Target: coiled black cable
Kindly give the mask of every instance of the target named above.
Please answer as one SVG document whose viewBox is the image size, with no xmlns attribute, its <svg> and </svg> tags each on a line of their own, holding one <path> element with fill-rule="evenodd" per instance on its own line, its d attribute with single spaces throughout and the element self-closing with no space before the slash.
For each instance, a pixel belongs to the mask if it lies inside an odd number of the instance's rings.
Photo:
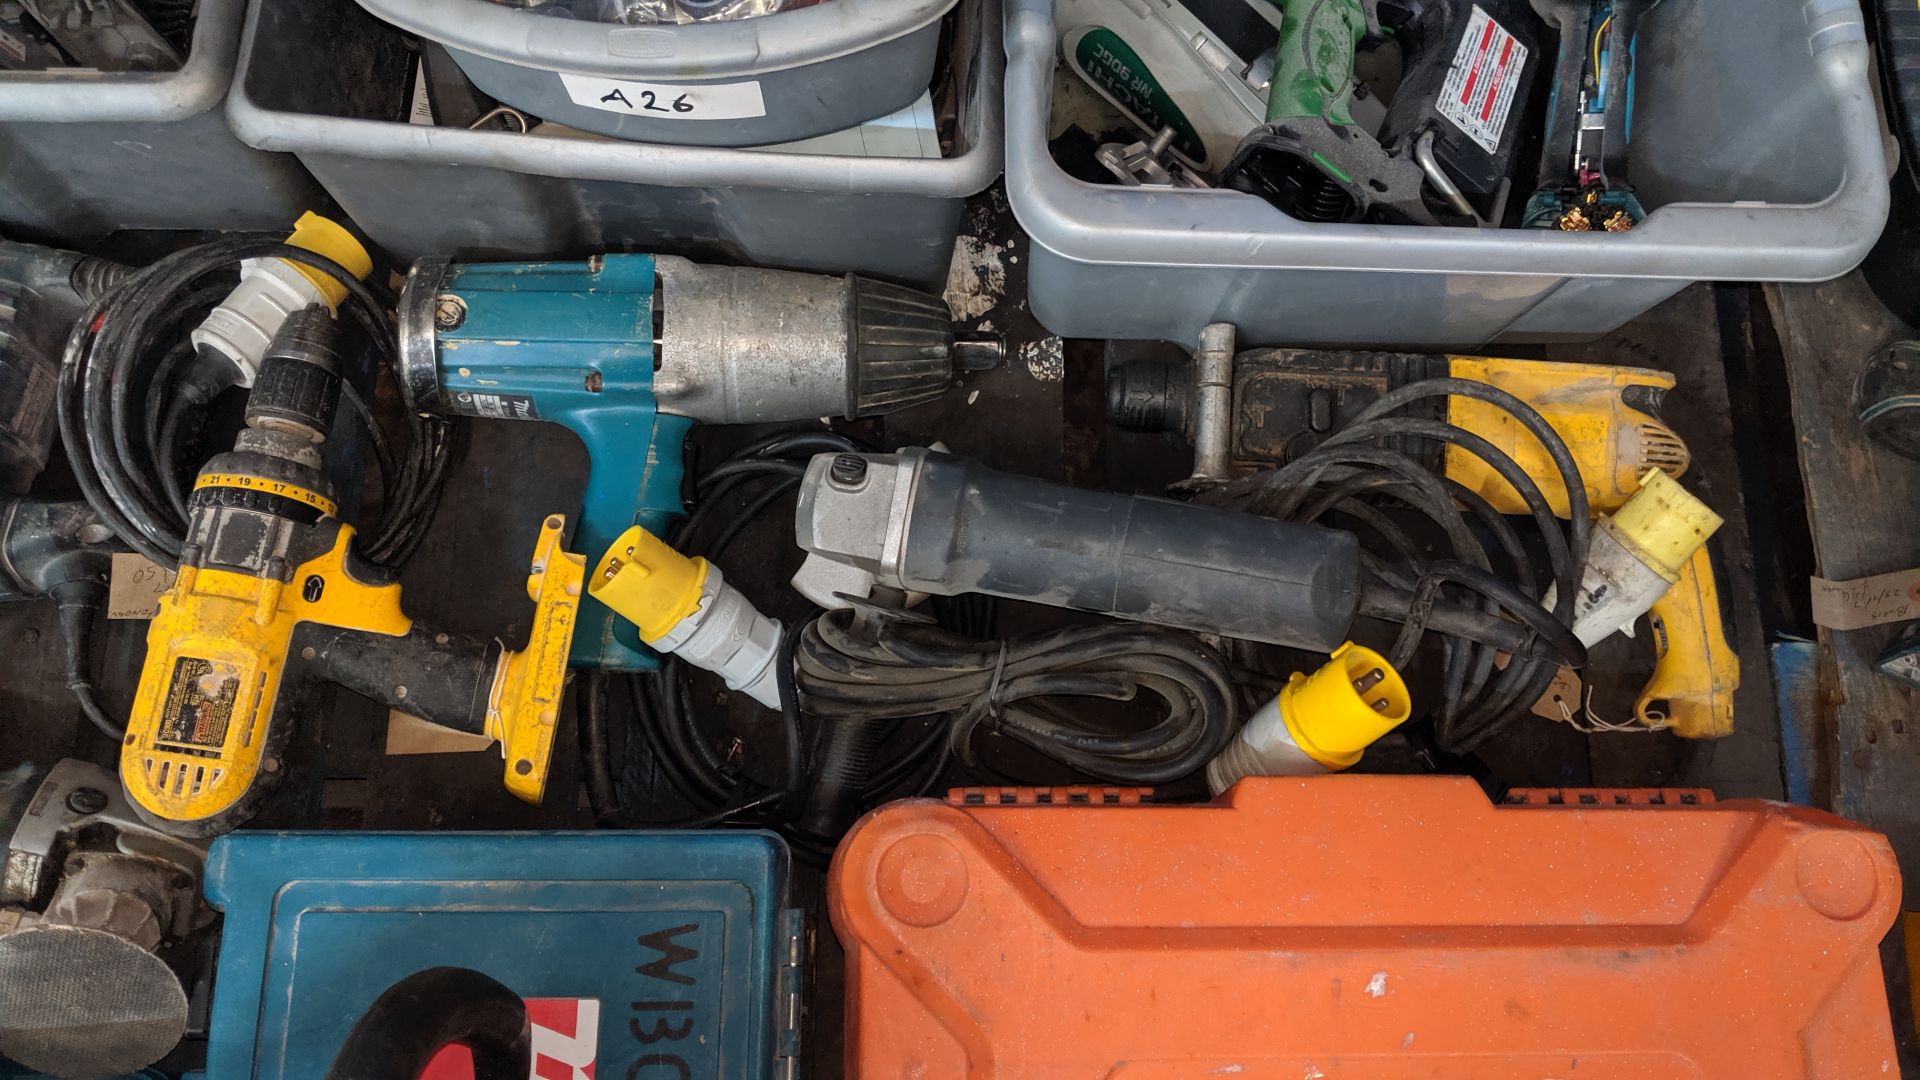
<svg viewBox="0 0 1920 1080">
<path fill-rule="evenodd" d="M 677 792 L 700 810 L 694 816 L 675 821 L 644 820 L 626 809 L 611 749 L 626 740 L 615 738 L 610 718 L 613 681 L 596 672 L 589 676 L 582 729 L 590 802 L 599 823 L 627 827 L 692 827 L 727 824 L 782 827 L 796 811 L 806 777 L 803 722 L 792 686 L 792 654 L 803 622 L 788 627 L 782 641 L 781 672 L 783 758 L 781 786 L 770 789 L 748 778 L 710 741 L 693 707 L 689 666 L 676 656 L 665 656 L 657 673 L 630 676 L 625 682 L 637 737 Z M 815 453 L 869 449 L 848 437 L 817 429 L 773 434 L 746 444 L 713 467 L 695 474 L 692 510 L 665 539 L 684 553 L 718 562 L 749 524 L 796 490 L 806 461 Z M 761 488 L 714 530 L 731 492 L 750 483 Z"/>
<path fill-rule="evenodd" d="M 808 624 L 795 660 L 802 705 L 834 722 L 893 720 L 939 715 L 946 725 L 948 753 L 974 768 L 974 736 L 983 725 L 1083 774 L 1114 783 L 1147 785 L 1170 782 L 1199 770 L 1224 747 L 1237 730 L 1238 699 L 1227 662 L 1216 650 L 1181 632 L 1130 624 L 1100 624 L 983 642 L 964 639 L 938 627 L 864 609 L 858 614 L 879 625 L 856 631 L 856 611 L 832 611 Z M 1127 701 L 1144 693 L 1159 697 L 1164 704 L 1159 720 L 1141 731 L 1117 734 L 1091 730 L 1040 704 L 1045 699 L 1088 697 Z"/>
<path fill-rule="evenodd" d="M 1369 614 L 1396 618 L 1404 624 L 1389 659 L 1399 668 L 1413 663 L 1422 640 L 1431 632 L 1441 636 L 1441 694 L 1435 721 L 1436 742 L 1453 754 L 1472 750 L 1526 710 L 1544 691 L 1559 664 L 1583 667 L 1586 650 L 1568 629 L 1590 535 L 1590 507 L 1578 465 L 1558 433 L 1526 402 L 1490 384 L 1450 377 L 1424 380 L 1388 392 L 1332 438 L 1281 467 L 1241 478 L 1201 497 L 1207 502 L 1289 520 L 1312 521 L 1337 512 L 1359 523 L 1389 550 L 1368 552 L 1362 564 L 1375 580 L 1366 605 Z M 1557 520 L 1536 482 L 1512 458 L 1474 432 L 1440 421 L 1392 414 L 1431 397 L 1468 397 L 1504 410 L 1536 438 L 1547 452 L 1567 492 L 1570 520 Z M 1517 531 L 1480 496 L 1439 475 L 1428 465 L 1378 442 L 1424 438 L 1449 445 L 1480 459 L 1519 494 L 1544 543 L 1548 580 L 1540 580 Z M 1413 509 L 1438 527 L 1450 552 L 1429 556 L 1377 503 L 1382 500 Z M 1465 589 L 1479 612 L 1441 606 L 1443 588 Z M 1502 670 L 1493 639 L 1507 641 L 1510 660 Z M 1550 611 L 1536 600 L 1551 582 L 1556 595 Z M 1527 631 L 1518 648 L 1511 645 L 1514 622 Z M 1511 580 L 1494 574 L 1495 555 L 1506 564 Z M 1481 535 L 1493 537 L 1492 551 Z"/>
<path fill-rule="evenodd" d="M 214 390 L 188 378 L 193 353 L 183 338 L 232 287 L 231 272 L 245 259 L 277 257 L 325 272 L 348 292 L 341 309 L 359 324 L 385 368 L 391 368 L 397 343 L 388 298 L 330 259 L 271 237 L 240 234 L 178 251 L 125 277 L 87 306 L 67 339 L 60 375 L 58 417 L 61 439 L 85 498 L 127 544 L 162 566 L 177 565 L 187 526 L 180 463 L 183 439 Z M 435 509 L 450 459 L 450 424 L 408 413 L 410 441 L 404 457 L 397 459 L 364 399 L 346 383 L 342 394 L 370 441 L 384 491 L 381 526 L 364 540 L 361 551 L 376 563 L 403 563 L 423 537 Z"/>
<path fill-rule="evenodd" d="M 784 764 L 779 789 L 749 780 L 710 738 L 695 713 L 686 663 L 668 655 L 658 673 L 628 680 L 639 740 L 671 785 L 700 812 L 676 822 L 642 821 L 623 807 L 610 747 L 620 744 L 609 721 L 614 697 L 605 678 L 590 677 L 582 731 L 590 800 L 600 823 L 627 826 L 746 824 L 778 828 L 799 844 L 833 839 L 827 830 L 806 831 L 807 779 L 817 776 L 824 759 L 802 760 L 801 747 L 822 742 L 806 736 L 802 722 L 820 736 L 832 725 L 882 722 L 881 742 L 894 748 L 863 778 L 864 800 L 928 790 L 955 760 L 977 772 L 974 734 L 984 725 L 1092 778 L 1124 784 L 1160 784 L 1197 771 L 1232 739 L 1240 705 L 1230 669 L 1221 654 L 1184 633 L 1128 624 L 1081 627 L 1001 641 L 991 639 L 993 607 L 977 598 L 951 598 L 934 604 L 945 627 L 925 625 L 921 616 L 877 617 L 886 626 L 875 638 L 852 632 L 852 611 L 822 613 L 787 627 L 780 660 Z M 669 539 L 679 551 L 718 562 L 748 523 L 794 492 L 812 455 L 870 449 L 838 433 L 811 430 L 763 437 L 695 476 L 693 511 Z M 1053 702 L 1078 696 L 1128 701 L 1143 694 L 1163 702 L 1157 720 L 1142 730 L 1117 735 L 1075 725 Z M 728 497 L 753 484 L 743 506 Z"/>
</svg>

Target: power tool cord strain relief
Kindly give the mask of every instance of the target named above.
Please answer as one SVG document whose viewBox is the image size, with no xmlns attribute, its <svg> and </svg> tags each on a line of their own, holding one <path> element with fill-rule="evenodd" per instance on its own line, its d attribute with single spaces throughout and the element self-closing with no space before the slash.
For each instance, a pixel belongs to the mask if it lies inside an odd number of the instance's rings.
<svg viewBox="0 0 1920 1080">
<path fill-rule="evenodd" d="M 60 582 L 49 591 L 58 606 L 58 619 L 65 646 L 66 683 L 88 720 L 106 737 L 118 746 L 126 737 L 125 729 L 111 720 L 99 704 L 90 672 L 96 621 L 107 597 L 107 585 L 96 580 L 85 579 Z"/>
</svg>

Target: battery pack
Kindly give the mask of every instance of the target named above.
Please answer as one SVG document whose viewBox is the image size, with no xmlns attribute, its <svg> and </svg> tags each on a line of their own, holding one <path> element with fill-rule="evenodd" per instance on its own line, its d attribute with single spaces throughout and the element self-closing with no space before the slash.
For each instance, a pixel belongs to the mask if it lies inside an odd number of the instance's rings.
<svg viewBox="0 0 1920 1080">
<path fill-rule="evenodd" d="M 381 834 L 242 832 L 215 841 L 207 865 L 207 897 L 225 916 L 210 1029 L 207 1080 L 320 1080 L 357 1021 L 386 989 L 406 977 L 437 966 L 472 969 L 499 981 L 526 1001 L 537 1077 L 736 1078 L 789 1076 L 798 1035 L 782 1020 L 797 1017 L 798 970 L 788 965 L 800 930 L 798 913 L 786 909 L 788 853 L 779 837 L 750 832 Z M 464 1047 L 447 1047 L 430 1064 L 422 1080 L 472 1080 L 474 1063 Z"/>
<path fill-rule="evenodd" d="M 847 951 L 848 1076 L 1290 1080 L 1540 1080 L 1752 1080 L 1759 1077 L 1867 1077 L 1898 1071 L 1878 945 L 1899 910 L 1900 876 L 1886 838 L 1814 809 L 1754 801 L 1721 803 L 1695 791 L 1555 791 L 1516 794 L 1514 804 L 1495 806 L 1466 778 L 1348 776 L 1245 779 L 1212 805 L 1156 806 L 1138 789 L 977 789 L 881 808 L 854 829 L 840 847 L 829 882 L 833 924 Z"/>
<path fill-rule="evenodd" d="M 1551 70 L 1557 38 L 1524 0 L 1426 0 L 1407 22 L 1396 28 L 1396 39 L 1411 61 L 1387 111 L 1380 138 L 1387 146 L 1408 143 L 1430 128 L 1435 134 L 1434 153 L 1440 165 L 1469 197 L 1482 200 L 1495 194 L 1504 180 L 1514 177 L 1517 163 L 1526 163 L 1528 176 L 1540 139 L 1544 102 L 1535 100 L 1541 70 Z"/>
</svg>

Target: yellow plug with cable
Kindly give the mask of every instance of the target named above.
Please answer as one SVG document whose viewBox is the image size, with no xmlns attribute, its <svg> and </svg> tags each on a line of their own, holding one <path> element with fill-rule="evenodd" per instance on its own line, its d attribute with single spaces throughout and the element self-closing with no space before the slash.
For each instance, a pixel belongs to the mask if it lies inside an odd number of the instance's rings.
<svg viewBox="0 0 1920 1080">
<path fill-rule="evenodd" d="M 240 282 L 189 336 L 197 354 L 222 357 L 233 365 L 232 384 L 250 387 L 270 342 L 291 313 L 319 303 L 336 312 L 348 289 L 328 272 L 283 258 L 251 258 L 242 262 Z M 361 280 L 372 270 L 372 258 L 353 233 L 338 223 L 310 211 L 300 217 L 284 243 L 332 260 Z"/>
<path fill-rule="evenodd" d="M 1649 618 L 1657 655 L 1655 673 L 1636 699 L 1635 717 L 1643 726 L 1667 729 L 1684 738 L 1714 738 L 1732 733 L 1734 692 L 1740 684 L 1740 663 L 1727 639 L 1707 541 L 1722 524 L 1722 518 L 1663 471 L 1650 468 L 1641 478 L 1641 487 L 1610 516 L 1601 517 L 1594 531 L 1574 608 L 1573 634 L 1590 647 L 1617 631 L 1629 632 L 1641 614 Z"/>
<path fill-rule="evenodd" d="M 1359 762 L 1365 749 L 1411 717 L 1411 699 L 1401 675 L 1383 656 L 1371 649 L 1348 642 L 1332 652 L 1329 662 L 1311 675 L 1295 672 L 1277 696 L 1251 717 L 1231 744 L 1208 765 L 1206 772 L 1210 790 L 1217 795 L 1245 776 L 1308 776 L 1344 770 Z"/>
<path fill-rule="evenodd" d="M 770 708 L 780 708 L 776 663 L 781 639 L 781 623 L 762 615 L 744 596 L 724 581 L 720 570 L 703 558 L 685 556 L 642 527 L 634 526 L 620 536 L 602 557 L 588 584 L 589 594 L 635 625 L 642 641 L 657 651 L 675 654 L 695 666 L 721 675 L 730 689 L 743 691 Z"/>
<path fill-rule="evenodd" d="M 1723 523 L 1723 519 L 1664 472 L 1651 468 L 1641 478 L 1641 488 L 1613 514 L 1601 518 L 1594 530 L 1573 611 L 1572 633 L 1588 648 L 1617 631 L 1627 630 L 1674 586 L 1696 553 Z M 1544 603 L 1552 604 L 1551 589 Z"/>
</svg>

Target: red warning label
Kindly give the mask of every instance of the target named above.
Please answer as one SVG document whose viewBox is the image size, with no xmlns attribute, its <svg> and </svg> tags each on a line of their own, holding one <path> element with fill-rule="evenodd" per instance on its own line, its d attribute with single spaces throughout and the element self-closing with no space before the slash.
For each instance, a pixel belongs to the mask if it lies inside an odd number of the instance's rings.
<svg viewBox="0 0 1920 1080">
<path fill-rule="evenodd" d="M 600 1004 L 597 999 L 553 999 L 529 998 L 525 1002 L 530 1027 L 532 1058 L 529 1080 L 596 1080 Z M 476 1072 L 471 1050 L 456 1043 L 440 1050 L 430 1061 L 417 1080 L 474 1080 Z"/>
<path fill-rule="evenodd" d="M 1475 4 L 1437 103 L 1437 110 L 1490 154 L 1498 151 L 1528 53 L 1527 48 Z"/>
</svg>

